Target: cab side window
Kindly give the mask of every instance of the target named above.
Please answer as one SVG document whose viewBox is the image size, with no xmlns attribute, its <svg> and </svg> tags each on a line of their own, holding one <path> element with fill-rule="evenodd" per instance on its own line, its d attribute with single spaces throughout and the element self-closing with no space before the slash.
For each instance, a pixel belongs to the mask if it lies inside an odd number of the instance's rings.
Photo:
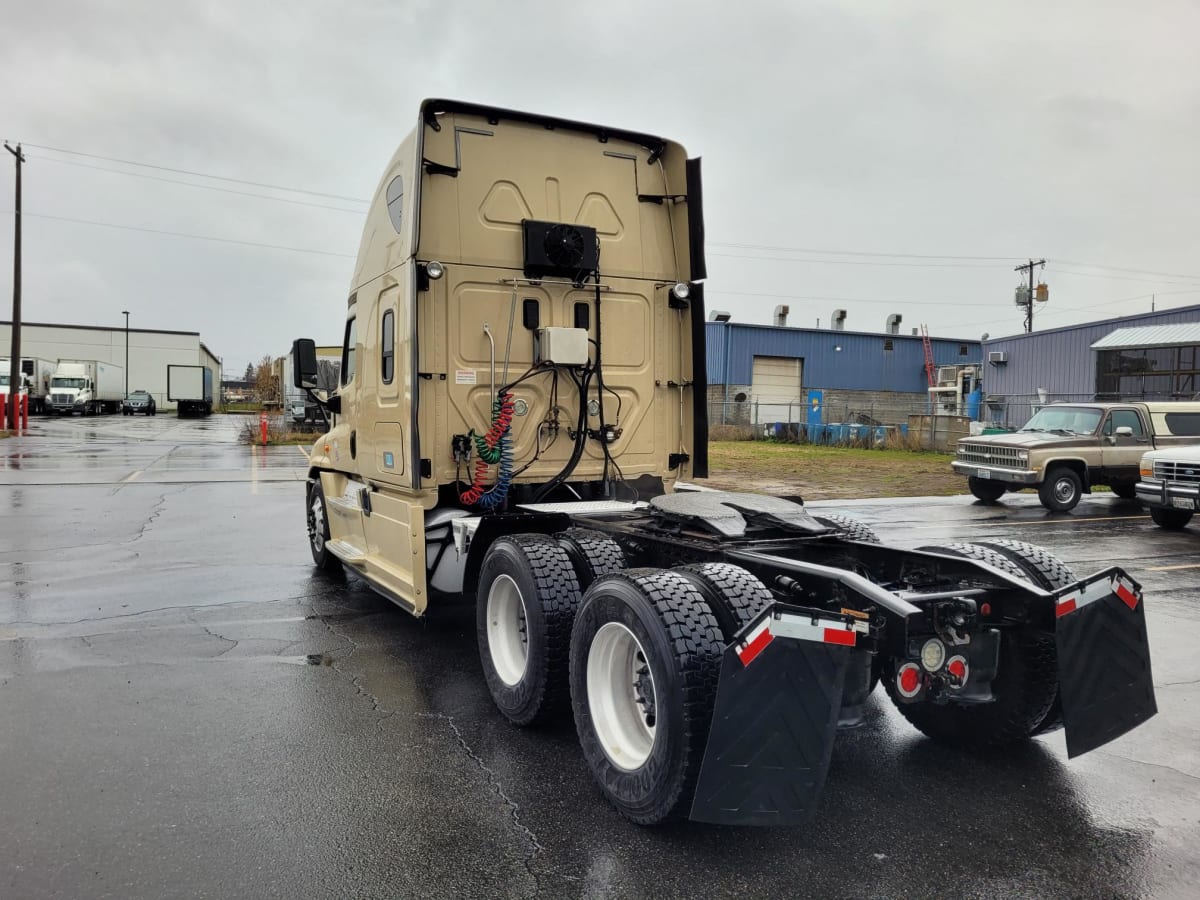
<svg viewBox="0 0 1200 900">
<path fill-rule="evenodd" d="M 341 372 L 341 385 L 346 385 L 353 379 L 355 372 L 355 362 L 357 337 L 356 318 L 352 318 L 347 321 L 342 357 Z"/>
<path fill-rule="evenodd" d="M 1144 429 L 1139 414 L 1134 410 L 1122 410 L 1112 410 L 1105 431 L 1106 436 L 1115 434 L 1117 428 L 1128 427 L 1132 429 L 1135 438 L 1144 437 Z"/>
</svg>

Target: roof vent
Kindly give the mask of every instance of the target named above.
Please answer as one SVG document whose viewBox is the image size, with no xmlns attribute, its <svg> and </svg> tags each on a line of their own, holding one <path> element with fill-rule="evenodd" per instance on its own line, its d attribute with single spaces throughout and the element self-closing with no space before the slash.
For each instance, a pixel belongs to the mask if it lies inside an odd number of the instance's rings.
<svg viewBox="0 0 1200 900">
<path fill-rule="evenodd" d="M 782 327 L 787 325 L 787 318 L 791 308 L 787 305 L 776 305 L 774 312 L 774 325 Z"/>
<path fill-rule="evenodd" d="M 831 329 L 840 331 L 844 329 L 844 323 L 848 312 L 844 309 L 838 309 L 834 311 L 831 323 Z"/>
<path fill-rule="evenodd" d="M 886 333 L 894 335 L 899 335 L 899 327 L 902 320 L 902 314 L 892 314 L 887 317 L 886 324 Z"/>
</svg>

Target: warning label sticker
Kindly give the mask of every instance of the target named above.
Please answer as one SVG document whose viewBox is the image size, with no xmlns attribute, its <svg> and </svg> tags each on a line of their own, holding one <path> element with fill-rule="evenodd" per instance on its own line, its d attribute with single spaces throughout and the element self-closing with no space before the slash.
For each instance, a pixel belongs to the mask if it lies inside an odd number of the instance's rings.
<svg viewBox="0 0 1200 900">
<path fill-rule="evenodd" d="M 476 374 L 476 370 L 472 369 L 455 369 L 455 383 L 461 385 L 474 385 L 477 383 Z"/>
</svg>

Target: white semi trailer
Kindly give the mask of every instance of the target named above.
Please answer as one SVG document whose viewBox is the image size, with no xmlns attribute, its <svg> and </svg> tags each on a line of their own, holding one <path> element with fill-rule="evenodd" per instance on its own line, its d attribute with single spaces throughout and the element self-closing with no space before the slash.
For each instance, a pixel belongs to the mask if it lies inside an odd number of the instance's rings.
<svg viewBox="0 0 1200 900">
<path fill-rule="evenodd" d="M 51 380 L 57 365 L 55 361 L 36 358 L 21 357 L 21 379 L 20 392 L 27 394 L 30 414 L 39 414 L 46 411 Z M 0 362 L 0 394 L 9 394 L 10 368 L 10 358 L 2 358 Z"/>
<path fill-rule="evenodd" d="M 167 400 L 177 403 L 178 413 L 181 417 L 191 415 L 206 416 L 211 414 L 213 401 L 213 387 L 212 370 L 202 365 L 167 365 Z"/>
<path fill-rule="evenodd" d="M 99 361 L 59 359 L 50 383 L 50 408 L 57 414 L 71 414 L 78 411 L 81 415 L 119 412 L 124 395 L 124 370 L 120 367 Z"/>
</svg>

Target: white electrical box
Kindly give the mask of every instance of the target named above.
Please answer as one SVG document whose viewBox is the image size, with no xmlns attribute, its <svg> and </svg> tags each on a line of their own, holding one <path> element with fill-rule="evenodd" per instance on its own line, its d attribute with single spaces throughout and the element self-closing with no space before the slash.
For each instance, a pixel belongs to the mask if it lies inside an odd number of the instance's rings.
<svg viewBox="0 0 1200 900">
<path fill-rule="evenodd" d="M 538 363 L 548 362 L 563 366 L 584 366 L 589 362 L 588 341 L 588 330 L 580 328 L 556 327 L 546 327 L 538 330 Z"/>
</svg>

